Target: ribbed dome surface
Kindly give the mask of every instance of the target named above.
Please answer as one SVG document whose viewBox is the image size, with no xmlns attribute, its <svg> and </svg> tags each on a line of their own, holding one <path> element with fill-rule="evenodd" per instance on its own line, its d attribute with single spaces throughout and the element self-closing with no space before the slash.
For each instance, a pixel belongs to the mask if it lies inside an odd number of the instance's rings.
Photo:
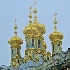
<svg viewBox="0 0 70 70">
<path fill-rule="evenodd" d="M 51 41 L 54 41 L 55 39 L 62 40 L 63 38 L 63 34 L 57 31 L 55 31 L 51 34 L 50 35 L 49 37 Z"/>
</svg>

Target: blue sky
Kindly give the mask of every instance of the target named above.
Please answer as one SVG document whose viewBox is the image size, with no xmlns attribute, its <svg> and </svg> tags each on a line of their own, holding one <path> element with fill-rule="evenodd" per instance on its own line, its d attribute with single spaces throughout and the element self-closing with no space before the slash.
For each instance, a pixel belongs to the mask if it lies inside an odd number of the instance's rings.
<svg viewBox="0 0 70 70">
<path fill-rule="evenodd" d="M 22 31 L 23 31 L 23 30 L 25 27 L 26 26 L 29 24 L 29 20 L 28 16 L 29 14 L 29 10 L 28 10 L 31 5 L 33 9 L 31 10 L 35 9 L 34 8 L 33 4 L 34 0 L 0 0 L 0 65 L 10 65 L 11 53 L 10 45 L 8 44 L 8 40 L 12 37 L 14 36 L 14 28 L 13 30 L 14 24 L 14 20 L 15 18 L 19 19 L 17 21 L 18 30 L 17 28 L 18 36 L 21 37 L 23 39 L 23 43 L 21 53 L 23 58 L 25 52 L 26 46 L 25 40 L 25 36 Z M 58 29 L 57 27 L 58 31 L 61 31 L 59 32 L 63 33 L 64 37 L 62 47 L 64 52 L 65 51 L 69 48 L 70 48 L 70 41 L 69 43 L 70 37 L 70 0 L 36 0 L 37 2 L 37 3 L 36 7 L 38 11 L 37 15 L 38 19 L 37 17 L 38 22 L 39 22 L 45 25 L 46 29 L 46 34 L 44 35 L 45 39 L 45 41 L 47 44 L 47 51 L 51 51 L 50 52 L 52 51 L 51 47 L 52 49 L 51 43 L 49 39 L 49 35 L 54 31 L 54 23 L 53 25 L 54 15 L 53 17 L 54 12 L 57 12 L 58 13 L 57 18 L 58 23 L 57 25 Z M 32 12 L 33 16 L 34 18 L 34 15 Z M 33 18 L 32 19 L 33 21 Z"/>
</svg>

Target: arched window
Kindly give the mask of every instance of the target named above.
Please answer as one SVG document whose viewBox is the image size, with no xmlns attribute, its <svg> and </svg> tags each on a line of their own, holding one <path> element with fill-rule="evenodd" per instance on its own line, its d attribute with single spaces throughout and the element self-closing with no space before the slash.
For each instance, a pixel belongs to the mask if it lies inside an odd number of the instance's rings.
<svg viewBox="0 0 70 70">
<path fill-rule="evenodd" d="M 49 57 L 47 55 L 47 60 L 49 60 Z"/>
<path fill-rule="evenodd" d="M 32 46 L 34 46 L 34 39 L 32 39 Z"/>
<path fill-rule="evenodd" d="M 54 53 L 54 43 L 53 45 L 53 49 L 52 47 Z"/>
<path fill-rule="evenodd" d="M 17 50 L 17 55 L 20 55 L 20 51 L 18 47 Z"/>
<path fill-rule="evenodd" d="M 13 48 L 11 51 L 13 55 Z"/>
<path fill-rule="evenodd" d="M 40 40 L 38 40 L 38 48 L 40 48 Z"/>
<path fill-rule="evenodd" d="M 33 52 L 33 60 L 35 56 Z"/>
<path fill-rule="evenodd" d="M 31 39 L 29 37 L 28 42 L 28 46 L 31 46 Z"/>
<path fill-rule="evenodd" d="M 60 46 L 60 44 L 57 45 Z"/>
<path fill-rule="evenodd" d="M 18 62 L 19 64 L 19 59 Z"/>
<path fill-rule="evenodd" d="M 28 39 L 26 39 L 26 46 L 28 47 L 29 46 L 28 43 Z"/>
<path fill-rule="evenodd" d="M 26 45 L 28 48 L 28 43 Z"/>
</svg>

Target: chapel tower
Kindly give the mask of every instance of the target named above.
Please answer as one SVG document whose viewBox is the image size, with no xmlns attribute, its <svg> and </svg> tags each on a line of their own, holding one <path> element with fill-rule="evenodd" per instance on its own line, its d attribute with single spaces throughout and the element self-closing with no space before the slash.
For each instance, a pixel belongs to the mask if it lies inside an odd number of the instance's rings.
<svg viewBox="0 0 70 70">
<path fill-rule="evenodd" d="M 21 46 L 19 45 L 23 44 L 23 40 L 17 36 L 17 30 L 16 32 L 17 26 L 15 23 L 14 30 L 15 30 L 14 34 L 15 33 L 14 37 L 11 38 L 8 42 L 11 46 L 11 66 L 15 66 L 18 67 L 19 65 L 19 63 L 21 59 L 21 52 L 20 54 Z M 16 20 L 14 21 L 16 22 Z"/>
<path fill-rule="evenodd" d="M 40 24 L 37 20 L 37 14 L 36 16 L 37 12 L 37 10 L 38 9 L 34 8 L 33 12 L 35 15 L 34 14 L 34 19 L 33 23 L 31 19 L 32 17 L 32 16 L 31 12 L 32 8 L 30 5 L 30 10 L 29 8 L 30 12 L 29 19 L 30 17 L 29 25 L 25 27 L 25 29 L 23 31 L 24 35 L 25 33 L 26 44 L 25 57 L 24 59 L 27 61 L 28 60 L 38 61 L 39 60 L 38 55 L 39 54 L 44 54 L 42 55 L 46 54 L 46 49 L 47 47 L 45 42 L 44 41 L 43 33 L 44 35 L 46 33 L 46 29 L 44 25 L 45 24 Z M 36 3 L 35 1 L 33 5 L 37 4 Z"/>
<path fill-rule="evenodd" d="M 52 46 L 52 55 L 53 57 L 56 53 L 60 53 L 62 50 L 62 44 L 63 34 L 57 31 L 57 25 L 56 27 L 57 21 L 55 16 L 54 23 L 55 26 L 54 27 L 54 32 L 53 33 L 49 35 L 49 39 L 53 42 L 51 42 Z M 55 12 L 54 16 L 58 15 L 56 14 Z"/>
</svg>

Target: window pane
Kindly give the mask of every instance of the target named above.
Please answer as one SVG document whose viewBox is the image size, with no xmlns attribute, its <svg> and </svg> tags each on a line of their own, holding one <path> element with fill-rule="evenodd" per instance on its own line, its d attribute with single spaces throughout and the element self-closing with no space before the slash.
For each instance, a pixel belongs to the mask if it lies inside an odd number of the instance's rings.
<svg viewBox="0 0 70 70">
<path fill-rule="evenodd" d="M 34 39 L 32 39 L 32 46 L 34 46 Z"/>
<path fill-rule="evenodd" d="M 13 48 L 12 50 L 12 55 L 13 53 Z"/>
<path fill-rule="evenodd" d="M 54 53 L 54 43 L 53 45 L 53 49 L 52 47 Z"/>
<path fill-rule="evenodd" d="M 38 40 L 38 48 L 40 48 L 40 40 Z"/>
</svg>

